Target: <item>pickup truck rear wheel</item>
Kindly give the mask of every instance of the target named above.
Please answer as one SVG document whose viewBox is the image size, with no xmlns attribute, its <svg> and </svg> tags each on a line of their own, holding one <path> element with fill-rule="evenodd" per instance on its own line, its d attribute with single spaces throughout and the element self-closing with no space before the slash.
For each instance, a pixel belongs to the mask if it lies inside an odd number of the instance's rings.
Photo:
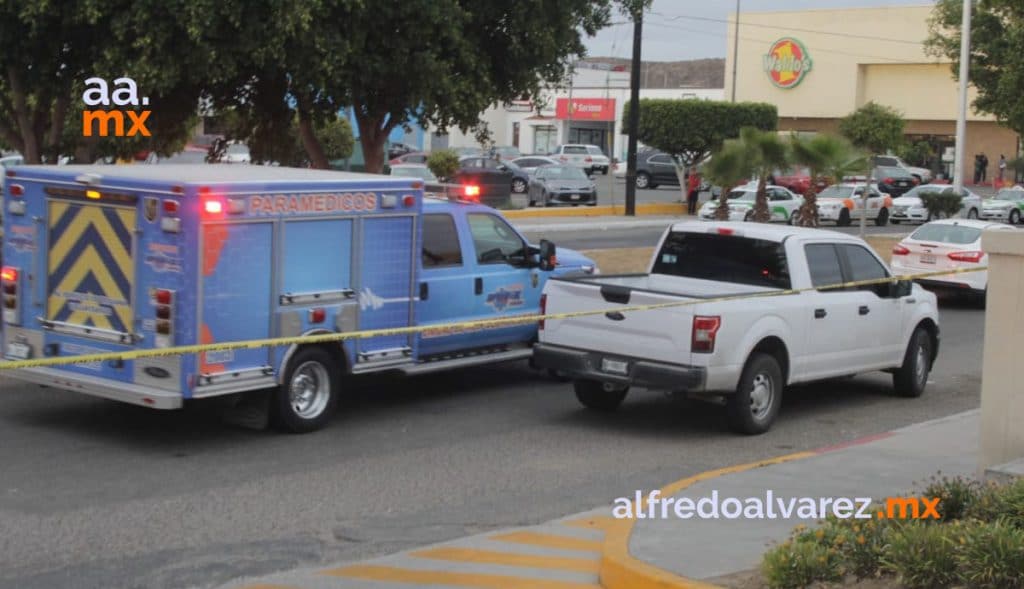
<svg viewBox="0 0 1024 589">
<path fill-rule="evenodd" d="M 283 382 L 274 395 L 271 406 L 273 423 L 279 428 L 292 433 L 306 433 L 322 428 L 330 419 L 337 404 L 341 375 L 340 369 L 334 357 L 325 349 L 318 347 L 305 347 L 298 350 L 291 359 Z"/>
<path fill-rule="evenodd" d="M 918 397 L 922 395 L 926 386 L 931 367 L 932 349 L 932 341 L 928 332 L 923 327 L 917 327 L 911 337 L 904 358 L 902 366 L 893 374 L 893 382 L 895 390 L 899 395 L 907 397 Z"/>
<path fill-rule="evenodd" d="M 575 393 L 581 404 L 590 409 L 603 412 L 612 412 L 619 407 L 628 393 L 629 386 L 617 385 L 590 380 L 575 380 L 574 385 Z"/>
<path fill-rule="evenodd" d="M 727 410 L 731 428 L 736 432 L 751 435 L 764 433 L 772 426 L 781 405 L 782 395 L 784 385 L 781 368 L 777 360 L 769 354 L 755 353 L 748 360 L 742 374 L 735 394 L 727 399 Z"/>
</svg>

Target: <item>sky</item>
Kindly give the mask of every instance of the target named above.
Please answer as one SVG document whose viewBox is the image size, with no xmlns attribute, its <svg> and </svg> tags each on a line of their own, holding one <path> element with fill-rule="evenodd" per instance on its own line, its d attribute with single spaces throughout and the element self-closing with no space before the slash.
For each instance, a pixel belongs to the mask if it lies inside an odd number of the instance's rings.
<svg viewBox="0 0 1024 589">
<path fill-rule="evenodd" d="M 717 57 L 725 58 L 726 51 L 727 20 L 735 10 L 735 0 L 654 0 L 651 9 L 644 16 L 642 58 L 646 61 L 670 61 Z M 817 8 L 836 8 L 931 4 L 931 0 L 741 0 L 741 27 L 743 11 L 787 11 Z M 612 20 L 619 25 L 610 26 L 586 41 L 588 55 L 628 58 L 631 54 L 633 27 L 620 13 L 614 13 Z"/>
</svg>

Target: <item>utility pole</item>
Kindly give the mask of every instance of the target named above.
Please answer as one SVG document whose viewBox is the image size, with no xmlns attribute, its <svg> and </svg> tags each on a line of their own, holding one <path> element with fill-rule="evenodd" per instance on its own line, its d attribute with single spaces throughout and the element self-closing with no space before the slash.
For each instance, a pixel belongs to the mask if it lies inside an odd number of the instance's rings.
<svg viewBox="0 0 1024 589">
<path fill-rule="evenodd" d="M 967 100 L 968 94 L 972 5 L 970 0 L 963 0 L 959 73 L 959 105 L 956 127 L 955 152 L 953 177 L 954 191 L 959 194 L 963 192 L 964 181 L 963 176 L 963 169 L 965 164 Z"/>
<path fill-rule="evenodd" d="M 737 0 L 736 5 L 734 32 L 733 55 L 731 90 L 731 102 L 736 103 L 736 98 L 737 68 L 738 56 L 739 27 L 740 7 L 741 0 Z"/>
<path fill-rule="evenodd" d="M 564 143 L 572 143 L 571 138 L 571 129 L 572 125 L 574 108 L 573 107 L 573 97 L 574 71 L 574 63 L 570 63 L 569 68 L 569 85 L 568 94 L 567 117 L 567 126 L 566 135 Z"/>
<path fill-rule="evenodd" d="M 634 27 L 631 68 L 630 107 L 628 115 L 628 136 L 625 211 L 626 216 L 636 216 L 636 180 L 638 128 L 639 124 L 639 101 L 642 37 L 642 3 L 637 3 L 637 7 L 633 15 Z"/>
</svg>

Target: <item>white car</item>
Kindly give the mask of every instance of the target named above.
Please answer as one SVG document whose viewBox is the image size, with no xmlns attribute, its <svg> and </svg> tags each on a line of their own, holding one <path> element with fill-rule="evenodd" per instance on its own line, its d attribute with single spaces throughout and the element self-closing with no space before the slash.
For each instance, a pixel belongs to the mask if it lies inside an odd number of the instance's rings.
<svg viewBox="0 0 1024 589">
<path fill-rule="evenodd" d="M 771 215 L 771 221 L 792 223 L 798 210 L 803 204 L 803 199 L 784 187 L 770 185 L 765 188 Z M 757 188 L 756 184 L 750 184 L 732 189 L 726 196 L 729 207 L 729 221 L 747 221 L 751 220 L 755 203 Z M 711 221 L 715 220 L 715 212 L 719 204 L 719 199 L 713 199 L 706 202 L 697 213 L 700 220 Z"/>
<path fill-rule="evenodd" d="M 893 275 L 875 251 L 861 239 L 835 231 L 763 224 L 679 222 L 666 229 L 644 274 L 551 277 L 543 290 L 541 305 L 549 315 L 590 310 L 592 314 L 544 321 L 532 361 L 538 367 L 555 369 L 573 379 L 577 398 L 585 407 L 610 412 L 620 405 L 632 386 L 689 393 L 697 398 L 723 402 L 734 430 L 748 434 L 767 432 L 778 414 L 787 385 L 874 371 L 890 371 L 897 393 L 915 398 L 924 392 L 939 346 L 939 318 L 935 294 L 907 281 L 888 281 Z M 834 288 L 849 281 L 880 281 L 855 288 Z M 800 295 L 778 296 L 789 289 L 801 290 Z"/>
<path fill-rule="evenodd" d="M 603 175 L 607 175 L 609 173 L 611 166 L 611 161 L 608 156 L 605 155 L 603 151 L 599 146 L 588 144 L 586 147 L 593 161 L 591 168 L 592 172 L 600 171 Z"/>
<path fill-rule="evenodd" d="M 993 198 L 985 201 L 983 205 L 980 217 L 987 220 L 997 220 L 1016 224 L 1021 223 L 1024 218 L 1024 187 L 1016 186 L 1000 190 Z"/>
<path fill-rule="evenodd" d="M 539 167 L 549 165 L 560 165 L 559 161 L 548 156 L 532 155 L 528 155 L 513 159 L 512 162 L 528 174 L 533 175 Z"/>
<path fill-rule="evenodd" d="M 548 155 L 562 165 L 569 165 L 580 168 L 588 175 L 592 174 L 595 167 L 602 164 L 595 164 L 594 154 L 591 153 L 588 145 L 580 144 L 568 144 L 557 146 L 553 152 Z M 608 158 L 602 155 L 605 161 L 604 166 L 608 166 Z"/>
<path fill-rule="evenodd" d="M 819 220 L 835 222 L 837 226 L 849 226 L 854 219 L 859 220 L 866 212 L 867 220 L 873 221 L 877 226 L 885 226 L 888 222 L 893 201 L 888 194 L 880 192 L 875 184 L 870 185 L 870 191 L 867 199 L 866 210 L 863 196 L 864 184 L 859 182 L 845 182 L 829 186 L 817 194 L 817 203 L 819 210 Z"/>
<path fill-rule="evenodd" d="M 987 229 L 1017 231 L 1013 227 L 997 222 L 974 220 L 942 219 L 925 224 L 897 244 L 892 250 L 891 265 L 894 275 L 906 275 L 944 270 L 987 266 L 988 257 L 981 247 L 982 232 Z M 983 299 L 987 288 L 987 269 L 974 272 L 936 276 L 917 281 L 922 285 L 937 290 L 968 292 Z"/>
<path fill-rule="evenodd" d="M 890 215 L 890 222 L 897 225 L 901 222 L 920 222 L 925 223 L 931 220 L 930 212 L 924 207 L 921 197 L 922 193 L 939 192 L 943 194 L 952 194 L 954 189 L 953 185 L 921 185 L 912 189 L 902 196 L 893 199 Z M 965 188 L 961 198 L 962 206 L 958 216 L 969 219 L 978 219 L 982 209 L 982 198 L 978 195 Z"/>
<path fill-rule="evenodd" d="M 903 169 L 916 178 L 920 183 L 925 184 L 931 182 L 933 178 L 931 170 L 924 168 L 907 165 L 900 157 L 889 155 L 873 157 L 875 166 L 881 166 L 898 167 Z"/>
</svg>

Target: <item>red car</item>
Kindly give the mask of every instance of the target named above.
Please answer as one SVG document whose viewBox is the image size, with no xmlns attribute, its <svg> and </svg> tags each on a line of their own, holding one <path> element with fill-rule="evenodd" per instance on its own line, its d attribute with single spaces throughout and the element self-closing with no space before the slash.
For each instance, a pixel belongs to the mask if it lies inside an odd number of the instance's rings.
<svg viewBox="0 0 1024 589">
<path fill-rule="evenodd" d="M 805 194 L 809 188 L 811 181 L 809 168 L 794 168 L 794 169 L 782 171 L 777 169 L 769 180 L 769 184 L 785 187 L 796 194 L 801 195 Z M 827 178 L 820 177 L 817 182 L 817 190 L 822 190 L 830 184 Z"/>
</svg>

